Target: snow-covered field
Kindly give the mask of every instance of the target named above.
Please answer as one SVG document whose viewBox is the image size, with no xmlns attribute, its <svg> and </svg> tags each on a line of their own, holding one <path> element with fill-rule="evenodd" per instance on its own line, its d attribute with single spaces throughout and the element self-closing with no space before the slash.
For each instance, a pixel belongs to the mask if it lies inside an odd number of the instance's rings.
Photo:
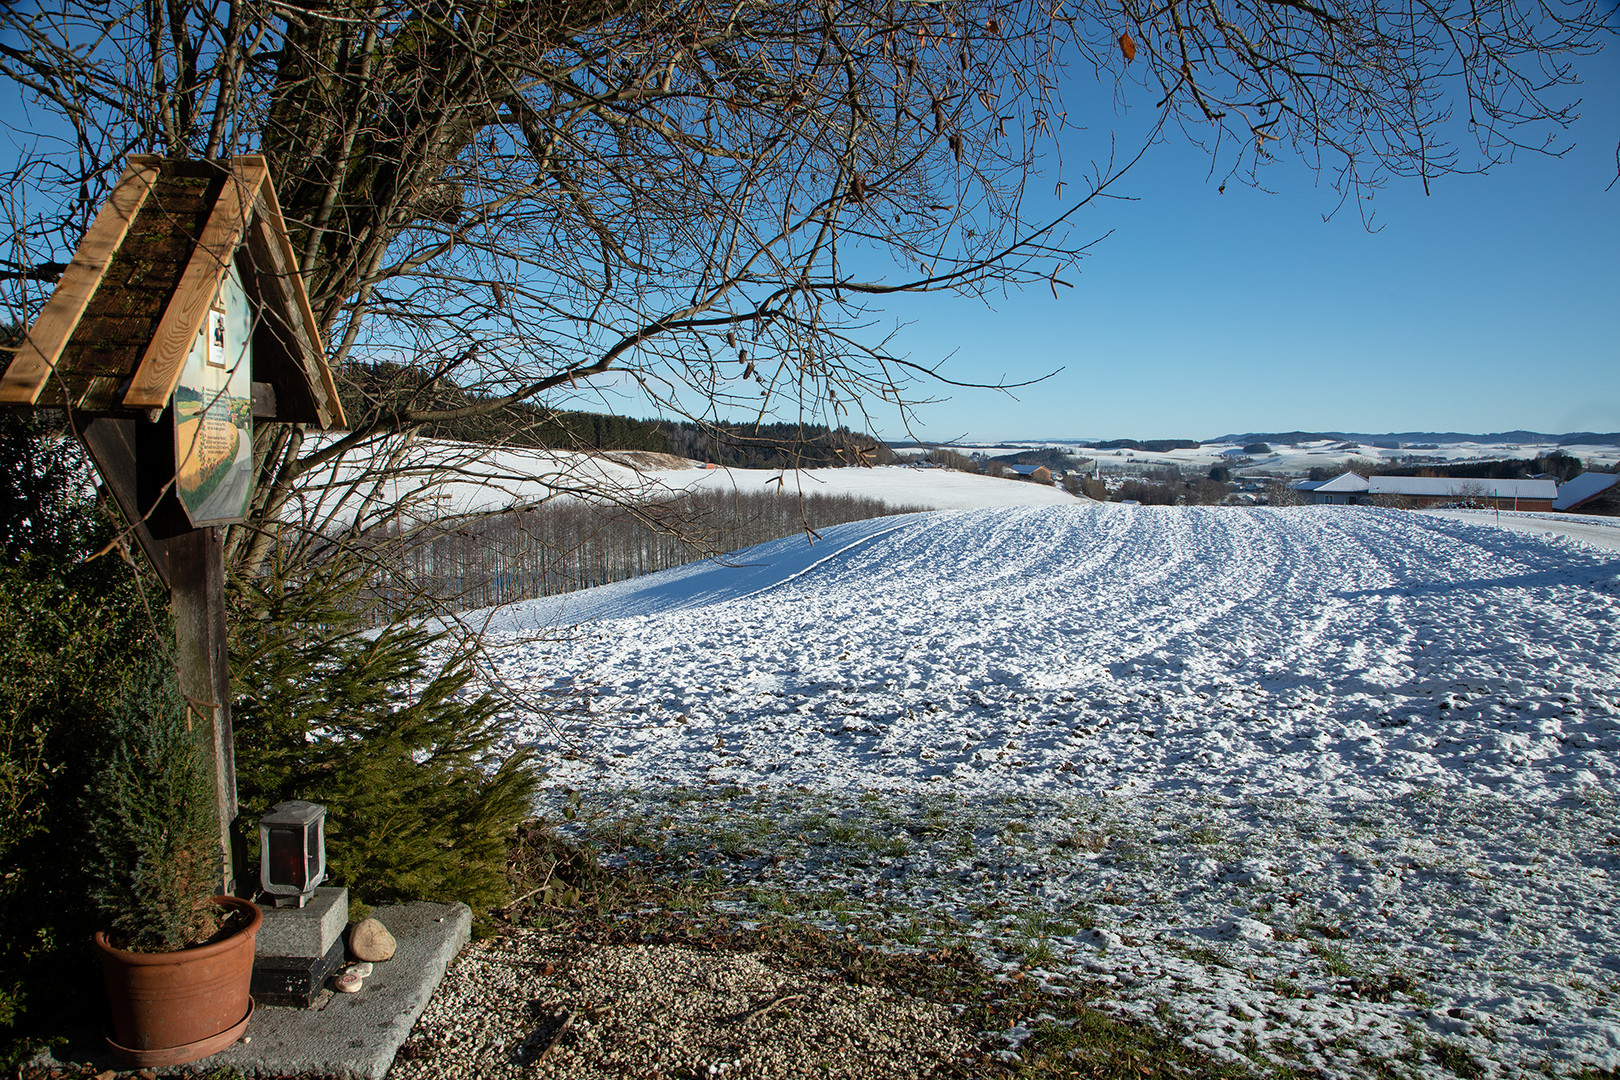
<svg viewBox="0 0 1620 1080">
<path fill-rule="evenodd" d="M 737 913 L 783 909 L 823 923 L 865 922 L 902 946 L 956 937 L 1057 987 L 1105 983 L 1107 1007 L 1167 1028 L 1225 1058 L 1309 1066 L 1335 1077 L 1394 1074 L 1510 1075 L 1620 1066 L 1620 556 L 1575 539 L 1411 512 L 1335 507 L 1294 510 L 1089 505 L 931 512 L 831 528 L 813 548 L 798 536 L 711 563 L 496 613 L 491 652 L 508 687 L 572 705 L 558 715 L 514 713 L 515 728 L 552 756 L 554 790 L 579 789 L 597 829 L 612 821 L 635 837 L 632 853 L 688 861 L 737 886 Z"/>
</svg>

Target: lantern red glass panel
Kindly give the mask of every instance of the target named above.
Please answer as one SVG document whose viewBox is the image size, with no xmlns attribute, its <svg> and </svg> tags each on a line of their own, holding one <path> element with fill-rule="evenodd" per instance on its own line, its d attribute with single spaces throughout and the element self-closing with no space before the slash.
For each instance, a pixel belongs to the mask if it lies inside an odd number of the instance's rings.
<svg viewBox="0 0 1620 1080">
<path fill-rule="evenodd" d="M 301 906 L 326 877 L 324 842 L 325 806 L 295 800 L 276 804 L 259 822 L 261 853 L 260 876 L 261 891 L 273 897 L 277 906 Z"/>
</svg>

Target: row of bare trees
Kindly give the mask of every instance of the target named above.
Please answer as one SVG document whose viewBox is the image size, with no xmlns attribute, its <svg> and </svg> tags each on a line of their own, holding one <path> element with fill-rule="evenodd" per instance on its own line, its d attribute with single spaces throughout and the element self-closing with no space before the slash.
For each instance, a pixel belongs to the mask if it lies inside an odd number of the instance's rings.
<svg viewBox="0 0 1620 1080">
<path fill-rule="evenodd" d="M 375 596 L 385 601 L 385 610 L 426 601 L 438 609 L 463 610 L 500 605 L 602 585 L 712 557 L 809 530 L 913 510 L 854 495 L 778 493 L 774 491 L 698 490 L 643 503 L 621 504 L 573 499 L 548 502 L 527 509 L 438 522 L 378 544 L 370 553 Z"/>
</svg>

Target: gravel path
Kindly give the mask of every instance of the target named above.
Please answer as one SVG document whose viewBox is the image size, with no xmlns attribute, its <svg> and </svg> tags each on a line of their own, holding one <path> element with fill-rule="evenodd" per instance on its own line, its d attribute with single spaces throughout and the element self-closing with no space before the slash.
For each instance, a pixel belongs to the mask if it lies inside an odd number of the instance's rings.
<svg viewBox="0 0 1620 1080">
<path fill-rule="evenodd" d="M 518 929 L 509 935 L 470 946 L 453 965 L 390 1071 L 390 1080 L 523 1077 L 527 1080 L 589 1080 L 593 1078 L 725 1077 L 732 1078 L 828 1077 L 875 1080 L 933 1076 L 961 1062 L 973 1052 L 977 1040 L 956 1021 L 953 1010 L 888 990 L 850 985 L 829 975 L 792 971 L 769 955 L 703 952 L 677 946 L 582 944 L 563 934 Z"/>
</svg>

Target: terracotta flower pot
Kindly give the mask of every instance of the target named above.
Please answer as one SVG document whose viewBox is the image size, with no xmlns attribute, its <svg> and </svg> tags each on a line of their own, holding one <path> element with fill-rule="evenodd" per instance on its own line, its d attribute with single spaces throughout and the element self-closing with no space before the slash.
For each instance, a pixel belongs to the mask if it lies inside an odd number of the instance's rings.
<svg viewBox="0 0 1620 1080">
<path fill-rule="evenodd" d="M 236 897 L 217 897 L 216 904 L 247 917 L 246 924 L 221 940 L 172 953 L 136 953 L 113 948 L 100 931 L 93 935 L 93 944 L 100 958 L 111 1012 L 112 1032 L 107 1041 L 121 1061 L 143 1068 L 180 1064 L 196 1060 L 223 1049 L 240 1037 L 254 1008 L 249 992 L 257 932 L 263 917 L 254 903 Z"/>
</svg>

